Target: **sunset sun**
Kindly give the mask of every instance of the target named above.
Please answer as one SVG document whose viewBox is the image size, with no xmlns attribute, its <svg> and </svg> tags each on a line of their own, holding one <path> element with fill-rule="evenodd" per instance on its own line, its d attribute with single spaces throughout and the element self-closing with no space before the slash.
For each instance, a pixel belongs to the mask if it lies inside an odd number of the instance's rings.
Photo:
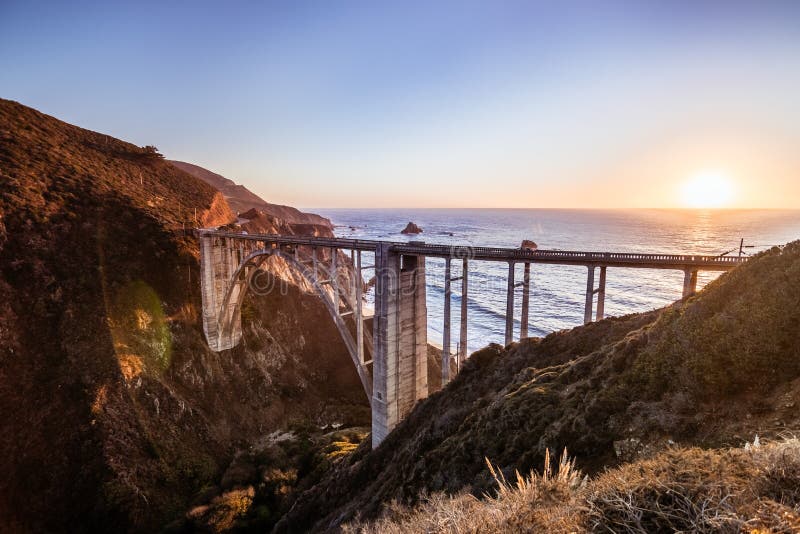
<svg viewBox="0 0 800 534">
<path fill-rule="evenodd" d="M 701 171 L 690 176 L 683 184 L 681 188 L 681 197 L 683 206 L 690 208 L 724 208 L 729 206 L 733 197 L 734 185 L 729 175 L 722 171 Z"/>
</svg>

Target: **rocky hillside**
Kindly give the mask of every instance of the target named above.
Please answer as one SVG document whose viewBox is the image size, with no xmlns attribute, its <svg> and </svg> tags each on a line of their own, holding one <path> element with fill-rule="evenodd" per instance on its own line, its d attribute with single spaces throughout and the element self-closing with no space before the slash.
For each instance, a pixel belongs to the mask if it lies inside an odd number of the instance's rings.
<svg viewBox="0 0 800 534">
<path fill-rule="evenodd" d="M 545 337 L 511 344 L 507 347 L 491 346 L 473 354 L 456 380 L 418 406 L 374 452 L 364 446 L 316 486 L 303 494 L 278 527 L 278 531 L 330 530 L 355 517 L 374 518 L 390 500 L 413 504 L 425 492 L 455 493 L 470 488 L 476 496 L 497 487 L 484 459 L 489 458 L 512 481 L 515 468 L 524 473 L 542 465 L 547 452 L 567 448 L 580 469 L 591 475 L 675 444 L 707 447 L 738 446 L 755 437 L 777 437 L 800 429 L 800 241 L 768 251 L 716 280 L 696 296 L 656 312 L 609 319 Z"/>
<path fill-rule="evenodd" d="M 14 102 L 0 99 L 0 408 L 0 532 L 151 532 L 182 516 L 192 503 L 215 494 L 232 458 L 273 432 L 297 426 L 318 428 L 333 424 L 366 424 L 369 420 L 366 399 L 346 351 L 318 299 L 298 289 L 247 301 L 244 341 L 238 348 L 218 354 L 207 349 L 198 320 L 200 303 L 196 240 L 184 228 L 192 228 L 196 211 L 199 225 L 223 225 L 236 218 L 219 191 L 162 159 L 153 147 L 143 148 L 67 124 Z"/>
<path fill-rule="evenodd" d="M 244 187 L 225 177 L 194 164 L 171 160 L 170 163 L 211 185 L 216 189 L 222 192 L 231 208 L 242 217 L 247 219 L 252 218 L 243 214 L 254 209 L 268 217 L 280 220 L 289 225 L 308 225 L 332 228 L 331 222 L 326 218 L 310 213 L 305 213 L 293 207 L 269 203 L 264 200 Z"/>
</svg>

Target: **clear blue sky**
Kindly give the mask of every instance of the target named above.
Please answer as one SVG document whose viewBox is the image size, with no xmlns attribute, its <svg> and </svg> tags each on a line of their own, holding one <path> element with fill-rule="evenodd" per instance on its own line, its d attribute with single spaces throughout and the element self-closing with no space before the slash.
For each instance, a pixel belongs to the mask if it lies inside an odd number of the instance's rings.
<svg viewBox="0 0 800 534">
<path fill-rule="evenodd" d="M 361 206 L 612 207 L 681 205 L 675 185 L 711 168 L 724 174 L 736 185 L 735 206 L 800 207 L 800 2 L 578 2 L 489 1 L 403 2 L 54 2 L 0 0 L 0 94 L 75 124 L 137 143 L 157 145 L 167 157 L 193 162 L 230 177 L 272 201 L 308 207 Z"/>
</svg>

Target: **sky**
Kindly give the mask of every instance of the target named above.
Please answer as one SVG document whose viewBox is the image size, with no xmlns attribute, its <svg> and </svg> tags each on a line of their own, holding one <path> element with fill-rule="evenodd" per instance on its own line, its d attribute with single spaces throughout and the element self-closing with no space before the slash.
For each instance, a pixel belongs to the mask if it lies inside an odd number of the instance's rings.
<svg viewBox="0 0 800 534">
<path fill-rule="evenodd" d="M 581 208 L 676 207 L 800 208 L 800 2 L 606 1 L 460 1 L 114 2 L 57 2 L 0 0 L 0 97 L 16 100 L 66 121 L 141 145 L 156 145 L 167 158 L 193 162 L 241 183 L 269 201 L 304 207 L 448 207 Z"/>
</svg>

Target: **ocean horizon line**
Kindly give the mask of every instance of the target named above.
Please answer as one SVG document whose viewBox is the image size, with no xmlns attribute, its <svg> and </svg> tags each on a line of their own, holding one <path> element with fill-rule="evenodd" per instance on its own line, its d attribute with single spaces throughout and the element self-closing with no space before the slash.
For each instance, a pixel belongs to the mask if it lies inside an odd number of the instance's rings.
<svg viewBox="0 0 800 534">
<path fill-rule="evenodd" d="M 297 209 L 307 212 L 322 211 L 341 211 L 358 210 L 378 212 L 385 211 L 411 210 L 418 211 L 583 211 L 592 211 L 596 212 L 609 211 L 661 211 L 698 213 L 709 212 L 725 212 L 730 213 L 734 212 L 755 211 L 790 212 L 800 212 L 800 207 L 793 208 L 787 207 L 755 207 L 697 208 L 673 207 L 655 207 L 651 208 L 645 207 L 598 208 L 590 207 L 583 208 L 575 207 L 529 207 L 525 208 L 517 207 L 307 207 L 303 206 Z"/>
</svg>

